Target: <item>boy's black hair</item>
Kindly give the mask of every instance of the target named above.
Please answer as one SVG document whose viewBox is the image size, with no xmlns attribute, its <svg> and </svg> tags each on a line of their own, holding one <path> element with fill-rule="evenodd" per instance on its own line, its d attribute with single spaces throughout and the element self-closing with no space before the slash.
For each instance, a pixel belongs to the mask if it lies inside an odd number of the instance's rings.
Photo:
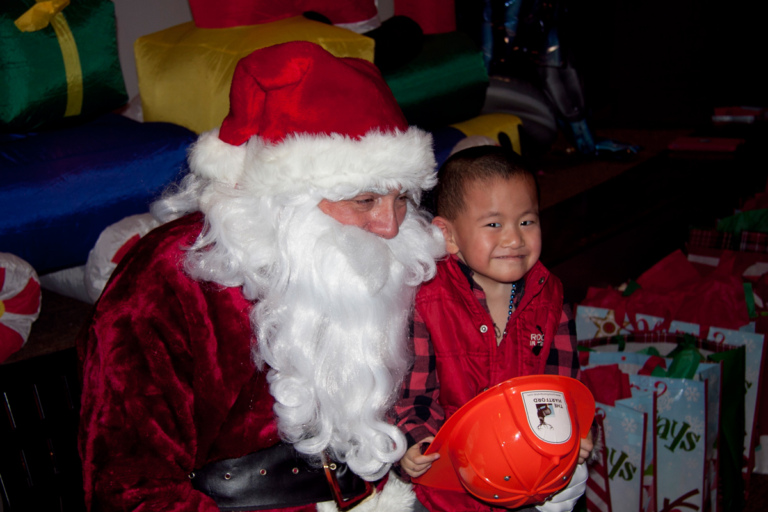
<svg viewBox="0 0 768 512">
<path fill-rule="evenodd" d="M 535 176 L 521 156 L 511 150 L 497 146 L 485 145 L 467 148 L 456 153 L 450 157 L 443 163 L 438 172 L 438 185 L 425 197 L 424 206 L 434 215 L 439 215 L 449 220 L 454 220 L 465 208 L 464 202 L 465 192 L 470 184 L 479 181 L 489 181 L 496 178 L 508 179 L 517 176 L 529 176 L 536 186 L 537 200 L 539 199 L 539 187 Z"/>
</svg>

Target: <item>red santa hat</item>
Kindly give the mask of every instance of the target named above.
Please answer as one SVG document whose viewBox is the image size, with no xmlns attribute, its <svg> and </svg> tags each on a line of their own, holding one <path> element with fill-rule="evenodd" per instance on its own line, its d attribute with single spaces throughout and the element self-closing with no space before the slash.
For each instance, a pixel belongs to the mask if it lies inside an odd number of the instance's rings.
<svg viewBox="0 0 768 512">
<path fill-rule="evenodd" d="M 307 42 L 290 42 L 261 49 L 240 60 L 235 70 L 230 93 L 230 110 L 221 127 L 202 134 L 190 151 L 190 168 L 194 173 L 214 180 L 245 187 L 261 195 L 269 195 L 328 189 L 342 184 L 363 190 L 397 188 L 414 191 L 432 188 L 436 180 L 431 135 L 415 127 L 410 128 L 393 95 L 376 67 L 368 61 L 354 58 L 337 58 L 316 44 Z"/>
</svg>

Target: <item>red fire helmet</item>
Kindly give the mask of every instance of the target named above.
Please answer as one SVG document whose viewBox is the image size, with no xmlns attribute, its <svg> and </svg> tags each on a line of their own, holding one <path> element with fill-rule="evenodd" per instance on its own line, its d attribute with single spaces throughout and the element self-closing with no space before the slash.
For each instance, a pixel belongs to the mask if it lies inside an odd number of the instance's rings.
<svg viewBox="0 0 768 512">
<path fill-rule="evenodd" d="M 595 413 L 595 401 L 590 391 L 576 379 L 551 375 L 537 375 L 510 379 L 487 390 L 465 404 L 446 421 L 425 453 L 439 452 L 441 456 L 424 475 L 414 479 L 418 483 L 436 488 L 467 492 L 476 498 L 494 506 L 512 508 L 541 503 L 567 485 L 577 465 L 581 438 L 587 438 Z"/>
</svg>

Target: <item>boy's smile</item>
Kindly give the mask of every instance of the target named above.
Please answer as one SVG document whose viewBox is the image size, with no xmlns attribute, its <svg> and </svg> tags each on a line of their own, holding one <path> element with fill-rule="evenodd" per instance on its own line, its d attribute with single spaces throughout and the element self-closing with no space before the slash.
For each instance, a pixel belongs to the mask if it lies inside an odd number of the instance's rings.
<svg viewBox="0 0 768 512">
<path fill-rule="evenodd" d="M 533 266 L 539 258 L 541 250 L 541 233 L 538 211 L 538 203 L 535 185 L 531 177 L 520 175 L 508 179 L 500 178 L 472 183 L 464 192 L 464 209 L 452 222 L 440 217 L 436 218 L 437 224 L 443 227 L 448 252 L 456 255 L 473 270 L 475 280 L 488 293 L 496 286 L 512 283 L 522 278 Z"/>
</svg>

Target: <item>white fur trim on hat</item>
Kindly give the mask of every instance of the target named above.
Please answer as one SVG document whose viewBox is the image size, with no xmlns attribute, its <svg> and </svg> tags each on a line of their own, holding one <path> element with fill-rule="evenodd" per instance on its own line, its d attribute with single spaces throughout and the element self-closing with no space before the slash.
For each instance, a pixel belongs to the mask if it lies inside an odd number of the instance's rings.
<svg viewBox="0 0 768 512">
<path fill-rule="evenodd" d="M 231 184 L 236 184 L 245 167 L 246 145 L 236 146 L 226 143 L 219 138 L 219 128 L 215 128 L 200 135 L 195 143 L 189 149 L 189 164 L 191 171 L 202 177 Z"/>
<path fill-rule="evenodd" d="M 414 127 L 404 132 L 384 133 L 373 131 L 358 139 L 339 134 L 322 135 L 294 134 L 277 144 L 267 144 L 258 137 L 252 137 L 247 144 L 245 171 L 237 183 L 261 195 L 272 195 L 320 190 L 329 190 L 341 185 L 361 190 L 381 189 L 424 190 L 432 188 L 436 183 L 435 163 L 431 134 Z"/>
</svg>

